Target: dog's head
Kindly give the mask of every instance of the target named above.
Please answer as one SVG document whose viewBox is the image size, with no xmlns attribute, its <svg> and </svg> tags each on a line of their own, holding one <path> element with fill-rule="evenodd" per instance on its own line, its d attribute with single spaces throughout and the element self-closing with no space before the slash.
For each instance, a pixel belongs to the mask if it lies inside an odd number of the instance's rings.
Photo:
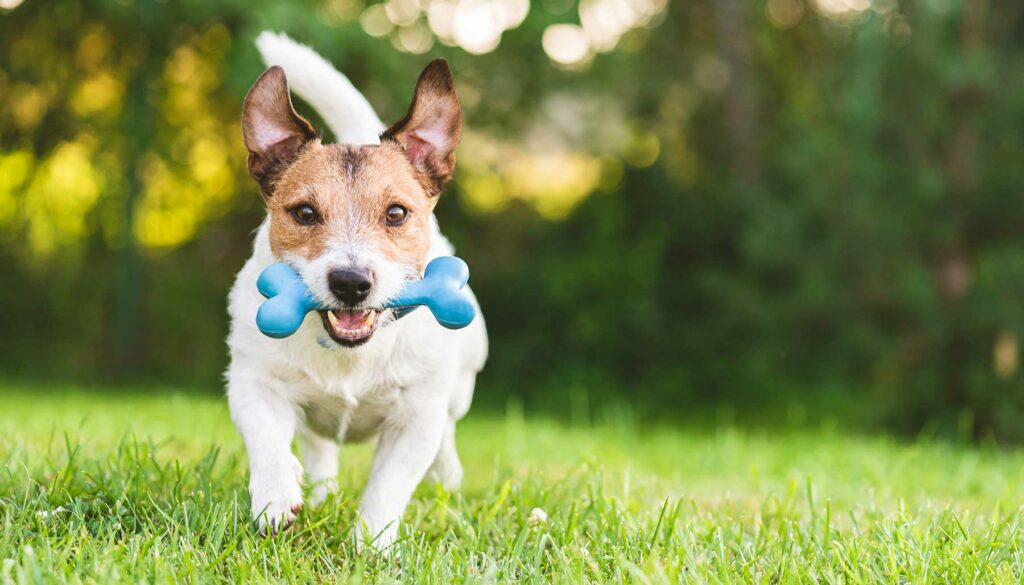
<svg viewBox="0 0 1024 585">
<path fill-rule="evenodd" d="M 432 211 L 455 165 L 454 151 L 461 137 L 461 113 L 448 63 L 439 59 L 430 63 L 420 75 L 408 114 L 382 134 L 379 146 L 323 144 L 310 124 L 294 111 L 283 69 L 271 66 L 255 83 L 245 98 L 242 121 L 250 175 L 259 183 L 269 212 L 269 238 L 273 253 L 297 269 L 315 297 L 330 310 L 319 311 L 326 331 L 336 343 L 350 348 L 368 341 L 382 321 L 381 303 L 398 292 L 404 280 L 418 277 L 426 263 L 430 241 Z"/>
</svg>

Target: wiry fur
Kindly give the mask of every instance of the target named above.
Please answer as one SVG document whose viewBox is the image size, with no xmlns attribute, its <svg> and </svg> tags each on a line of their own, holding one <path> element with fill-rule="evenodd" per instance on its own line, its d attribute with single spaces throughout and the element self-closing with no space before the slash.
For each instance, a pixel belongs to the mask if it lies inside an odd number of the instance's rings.
<svg viewBox="0 0 1024 585">
<path fill-rule="evenodd" d="M 252 172 L 264 187 L 270 213 L 256 234 L 253 254 L 239 273 L 229 298 L 231 363 L 227 372 L 229 409 L 249 453 L 252 511 L 262 531 L 275 531 L 291 522 L 302 506 L 302 471 L 316 505 L 334 488 L 338 465 L 337 443 L 380 438 L 360 510 L 366 536 L 385 548 L 397 535 L 397 523 L 415 488 L 429 470 L 449 490 L 458 486 L 463 472 L 455 449 L 455 425 L 470 406 L 476 375 L 486 360 L 487 342 L 482 315 L 467 328 L 453 332 L 438 325 L 425 308 L 382 324 L 365 345 L 346 349 L 331 341 L 319 316 L 310 313 L 296 334 L 285 339 L 270 339 L 256 330 L 255 313 L 264 299 L 256 290 L 256 277 L 267 265 L 284 260 L 297 267 L 313 293 L 325 303 L 333 303 L 323 275 L 341 261 L 372 267 L 376 277 L 370 304 L 393 294 L 405 279 L 416 275 L 430 258 L 454 253 L 429 211 L 438 198 L 423 186 L 417 221 L 403 236 L 391 235 L 358 218 L 386 204 L 367 194 L 385 192 L 376 184 L 384 177 L 413 193 L 419 183 L 410 178 L 428 173 L 433 182 L 437 167 L 416 171 L 416 161 L 394 142 L 376 147 L 323 146 L 281 107 L 261 104 L 261 96 L 250 94 L 243 123 L 250 152 L 258 164 Z M 284 37 L 263 33 L 258 44 L 268 63 L 281 65 L 299 94 L 320 109 L 339 137 L 361 144 L 372 144 L 367 133 L 384 127 L 352 84 L 316 54 Z M 329 216 L 317 230 L 290 233 L 287 198 L 319 198 Z M 301 438 L 303 463 L 290 451 L 293 436 Z M 258 83 L 253 89 L 271 95 L 280 89 Z M 447 160 L 449 153 L 427 155 Z M 430 132 L 418 125 L 414 132 Z M 273 164 L 261 164 L 269 156 Z"/>
</svg>

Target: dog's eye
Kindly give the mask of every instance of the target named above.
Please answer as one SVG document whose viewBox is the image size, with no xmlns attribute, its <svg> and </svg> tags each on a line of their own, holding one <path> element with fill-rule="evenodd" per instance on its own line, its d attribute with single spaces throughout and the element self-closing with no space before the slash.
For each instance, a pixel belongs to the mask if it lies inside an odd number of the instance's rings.
<svg viewBox="0 0 1024 585">
<path fill-rule="evenodd" d="M 385 216 L 386 224 L 389 226 L 397 226 L 402 224 L 407 219 L 409 212 L 405 207 L 395 204 L 397 205 L 391 205 L 387 210 Z"/>
<path fill-rule="evenodd" d="M 318 222 L 320 218 L 315 209 L 311 205 L 303 204 L 292 209 L 291 214 L 297 223 L 304 225 L 310 225 Z"/>
</svg>

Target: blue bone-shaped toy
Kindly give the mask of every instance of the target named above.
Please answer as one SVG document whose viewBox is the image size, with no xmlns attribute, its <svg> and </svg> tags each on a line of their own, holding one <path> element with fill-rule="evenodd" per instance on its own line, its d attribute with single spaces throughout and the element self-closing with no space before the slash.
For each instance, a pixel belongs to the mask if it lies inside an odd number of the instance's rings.
<svg viewBox="0 0 1024 585">
<path fill-rule="evenodd" d="M 420 305 L 426 305 L 440 324 L 448 329 L 458 329 L 469 325 L 475 317 L 475 307 L 464 287 L 469 277 L 468 265 L 460 259 L 452 256 L 443 256 L 434 259 L 426 266 L 423 279 L 407 282 L 397 295 L 384 303 L 383 308 L 410 309 Z M 283 338 L 292 335 L 300 326 L 308 312 L 318 309 L 325 309 L 312 295 L 307 287 L 295 270 L 285 263 L 277 263 L 266 268 L 258 277 L 257 286 L 260 293 L 268 299 L 259 308 L 256 318 L 257 327 L 268 337 Z M 400 311 L 398 316 L 403 316 L 406 311 Z"/>
</svg>

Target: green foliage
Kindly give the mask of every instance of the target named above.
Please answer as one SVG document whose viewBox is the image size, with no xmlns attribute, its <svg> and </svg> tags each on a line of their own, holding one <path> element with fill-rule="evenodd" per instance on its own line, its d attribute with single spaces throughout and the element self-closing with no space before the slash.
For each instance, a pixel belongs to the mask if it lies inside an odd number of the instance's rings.
<svg viewBox="0 0 1024 585">
<path fill-rule="evenodd" d="M 460 426 L 459 443 L 467 473 L 465 490 L 454 495 L 424 484 L 406 514 L 400 542 L 392 558 L 356 551 L 350 539 L 358 498 L 371 458 L 366 446 L 344 448 L 340 492 L 317 509 L 304 509 L 296 526 L 278 538 L 260 538 L 249 521 L 243 445 L 232 430 L 223 399 L 156 388 L 128 395 L 6 386 L 0 434 L 5 440 L 0 481 L 0 576 L 13 583 L 258 582 L 658 582 L 1018 582 L 1024 572 L 1020 556 L 1024 518 L 1018 506 L 1024 479 L 1024 454 L 922 440 L 906 444 L 848 435 L 827 428 L 768 434 L 722 427 L 706 432 L 636 427 L 628 416 L 610 414 L 604 422 L 569 427 L 540 419 L 525 420 L 512 409 L 505 418 L 473 415 Z"/>
<path fill-rule="evenodd" d="M 562 407 L 576 396 L 631 403 L 637 412 L 672 416 L 685 409 L 753 412 L 837 408 L 861 421 L 911 433 L 935 423 L 948 432 L 1018 439 L 1024 403 L 1018 352 L 1024 329 L 1024 199 L 1017 197 L 1024 159 L 1021 7 L 1013 3 L 910 1 L 877 3 L 862 13 L 837 14 L 835 1 L 673 2 L 650 23 L 625 33 L 615 49 L 569 69 L 552 63 L 540 42 L 549 24 L 575 22 L 577 3 L 535 2 L 522 25 L 506 32 L 496 50 L 480 56 L 436 44 L 430 54 L 451 59 L 462 97 L 468 131 L 454 180 L 438 209 L 440 221 L 470 265 L 494 343 L 480 401 L 501 404 L 512 394 L 532 406 Z M 425 55 L 406 55 L 360 26 L 363 2 L 111 2 L 96 0 L 29 1 L 0 15 L 0 120 L 0 305 L 0 366 L 8 375 L 174 381 L 215 388 L 225 364 L 225 296 L 261 216 L 261 202 L 246 174 L 237 120 L 242 95 L 262 68 L 251 40 L 261 29 L 283 30 L 318 49 L 350 76 L 387 120 L 400 116 Z"/>
</svg>

